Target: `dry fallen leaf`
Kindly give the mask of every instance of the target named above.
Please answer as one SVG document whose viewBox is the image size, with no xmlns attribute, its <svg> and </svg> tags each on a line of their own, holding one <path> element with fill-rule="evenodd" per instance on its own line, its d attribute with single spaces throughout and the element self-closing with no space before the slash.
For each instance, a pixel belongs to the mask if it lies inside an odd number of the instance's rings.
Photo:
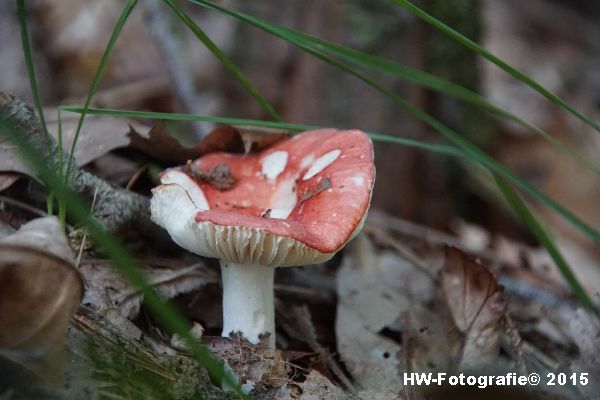
<svg viewBox="0 0 600 400">
<path fill-rule="evenodd" d="M 0 252 L 3 256 L 0 260 L 0 356 L 41 377 L 52 380 L 60 378 L 65 364 L 65 347 L 66 329 L 82 295 L 83 284 L 73 265 L 73 256 L 58 220 L 54 217 L 45 217 L 27 223 L 18 231 L 12 235 L 0 240 Z"/>
<path fill-rule="evenodd" d="M 78 165 L 85 165 L 94 160 L 115 149 L 129 146 L 130 141 L 126 134 L 130 129 L 134 129 L 143 137 L 148 135 L 149 128 L 132 120 L 120 118 L 93 116 L 87 116 L 78 140 L 74 156 Z M 18 172 L 31 176 L 35 176 L 23 160 L 16 148 L 4 138 L 0 138 L 0 172 Z M 68 115 L 62 117 L 62 137 L 64 150 L 69 152 L 78 121 L 76 116 Z M 48 110 L 48 131 L 57 140 L 57 121 L 51 117 L 57 114 L 52 110 Z"/>
<path fill-rule="evenodd" d="M 491 364 L 497 359 L 499 351 L 500 323 L 506 309 L 506 301 L 502 287 L 498 284 L 494 275 L 484 266 L 458 249 L 451 247 L 446 247 L 446 259 L 442 275 L 442 288 L 444 297 L 455 325 L 463 335 L 463 344 L 457 358 L 460 369 L 471 368 L 478 366 Z"/>
<path fill-rule="evenodd" d="M 131 141 L 131 146 L 159 160 L 182 164 L 189 160 L 193 160 L 205 154 L 213 152 L 246 153 L 259 151 L 286 137 L 283 131 L 273 129 L 226 125 L 215 128 L 199 143 L 191 147 L 184 146 L 175 138 L 165 131 L 164 121 L 159 121 L 150 131 L 147 135 L 138 133 L 136 129 L 131 129 L 128 135 Z"/>
<path fill-rule="evenodd" d="M 347 254 L 337 276 L 338 304 L 336 322 L 336 331 L 337 345 L 340 356 L 359 390 L 357 396 L 370 398 L 376 394 L 382 398 L 396 398 L 402 389 L 401 373 L 404 369 L 405 362 L 399 340 L 386 334 L 389 327 L 394 325 L 401 315 L 408 313 L 422 302 L 431 301 L 433 294 L 433 285 L 430 279 L 407 262 L 394 254 L 385 252 L 378 255 L 365 235 L 359 235 L 353 244 L 353 254 Z M 404 331 L 408 327 L 400 327 Z"/>
<path fill-rule="evenodd" d="M 192 147 L 187 147 L 183 145 L 174 137 L 168 134 L 165 129 L 165 123 L 161 120 L 152 127 L 147 135 L 140 134 L 136 129 L 132 128 L 128 134 L 131 144 L 131 146 L 151 156 L 156 159 L 180 164 L 184 163 L 188 160 L 193 160 L 210 151 L 220 151 L 226 149 L 229 142 L 229 137 L 216 137 L 209 134 L 203 142 Z"/>
</svg>

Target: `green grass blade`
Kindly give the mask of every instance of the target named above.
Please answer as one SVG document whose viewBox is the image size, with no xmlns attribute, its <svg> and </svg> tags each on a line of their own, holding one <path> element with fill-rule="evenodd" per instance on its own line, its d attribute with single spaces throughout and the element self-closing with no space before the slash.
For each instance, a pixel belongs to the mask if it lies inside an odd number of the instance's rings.
<svg viewBox="0 0 600 400">
<path fill-rule="evenodd" d="M 557 95 L 553 93 L 517 69 L 513 67 L 480 46 L 476 43 L 424 11 L 418 7 L 406 0 L 391 0 L 395 3 L 404 8 L 431 25 L 440 30 L 461 44 L 488 60 L 515 78 L 526 84 L 553 103 L 566 110 L 593 128 L 600 134 L 600 126 L 590 117 L 584 113 L 577 110 Z"/>
<path fill-rule="evenodd" d="M 494 175 L 497 185 L 512 208 L 544 247 L 552 258 L 560 272 L 571 288 L 573 292 L 583 305 L 598 314 L 599 311 L 574 274 L 571 268 L 552 239 L 530 211 L 525 203 L 503 178 Z"/>
<path fill-rule="evenodd" d="M 295 124 L 236 118 L 207 116 L 201 115 L 169 113 L 110 109 L 88 108 L 87 113 L 91 115 L 150 119 L 180 121 L 201 121 L 221 124 L 238 125 L 244 125 L 285 130 L 291 132 L 297 132 L 324 128 L 320 126 Z M 369 132 L 368 134 L 373 141 L 392 143 L 420 149 L 452 156 L 464 156 L 460 150 L 453 146 L 431 143 L 382 134 Z M 75 106 L 61 106 L 58 108 L 62 111 L 78 113 L 82 113 L 82 108 Z"/>
<path fill-rule="evenodd" d="M 292 43 L 303 45 L 341 57 L 358 65 L 391 75 L 403 80 L 426 87 L 444 94 L 457 98 L 491 113 L 499 117 L 505 118 L 537 133 L 559 149 L 566 152 L 579 162 L 600 175 L 600 168 L 591 161 L 541 128 L 493 104 L 479 94 L 464 87 L 436 76 L 395 62 L 385 58 L 368 54 L 325 40 L 321 38 L 287 28 L 238 11 L 233 10 L 206 0 L 191 0 L 190 2 L 203 6 L 208 9 L 228 15 L 265 31 L 282 39 Z"/>
<path fill-rule="evenodd" d="M 71 147 L 67 166 L 67 170 L 65 174 L 65 181 L 70 180 L 70 174 L 74 160 L 75 149 L 77 144 L 78 138 L 84 122 L 87 111 L 91 102 L 92 98 L 96 91 L 101 77 L 105 69 L 113 49 L 122 30 L 129 16 L 137 3 L 137 0 L 128 0 L 124 7 L 111 35 L 94 76 L 91 86 L 86 96 L 83 107 L 83 111 L 78 122 Z"/>
<path fill-rule="evenodd" d="M 48 132 L 46 123 L 41 102 L 41 98 L 37 82 L 31 48 L 31 43 L 29 37 L 26 12 L 25 7 L 25 0 L 17 0 L 17 10 L 20 27 L 21 41 L 31 89 L 36 111 L 47 141 L 47 145 L 50 145 L 50 137 Z"/>
<path fill-rule="evenodd" d="M 52 190 L 60 201 L 69 204 L 68 213 L 75 220 L 85 225 L 95 242 L 115 264 L 122 275 L 144 294 L 144 302 L 157 318 L 158 321 L 170 331 L 178 334 L 186 340 L 192 354 L 207 370 L 214 377 L 228 384 L 240 397 L 247 398 L 242 392 L 239 386 L 229 375 L 225 373 L 223 367 L 190 333 L 190 326 L 174 307 L 164 301 L 150 286 L 137 266 L 134 259 L 119 241 L 101 227 L 98 223 L 89 213 L 84 201 L 78 196 L 67 188 L 63 180 L 48 167 L 42 154 L 38 153 L 21 131 L 7 120 L 0 118 L 0 133 L 4 133 L 10 141 L 16 145 L 24 161 L 28 163 L 48 188 Z"/>
<path fill-rule="evenodd" d="M 174 12 L 181 20 L 207 48 L 230 72 L 242 85 L 245 89 L 263 108 L 275 121 L 282 121 L 282 119 L 275 110 L 259 91 L 242 72 L 219 48 L 193 20 L 185 12 L 175 5 L 172 0 L 163 0 Z"/>
<path fill-rule="evenodd" d="M 441 133 L 448 139 L 455 143 L 458 147 L 430 144 L 415 140 L 406 139 L 377 133 L 370 133 L 373 140 L 384 142 L 400 144 L 449 155 L 462 157 L 480 164 L 511 181 L 560 215 L 583 232 L 597 243 L 600 243 L 600 233 L 585 223 L 550 197 L 534 188 L 513 172 L 495 160 L 457 133 L 426 113 L 395 94 L 388 91 L 374 82 L 363 77 L 372 85 L 393 99 L 420 119 Z M 261 121 L 233 118 L 202 116 L 184 114 L 158 113 L 139 111 L 116 110 L 106 109 L 89 109 L 90 114 L 153 119 L 164 119 L 184 121 L 190 121 L 194 120 L 237 125 L 250 125 L 296 131 L 319 128 L 314 126 Z M 60 106 L 61 110 L 80 113 L 82 109 L 77 107 L 67 106 Z"/>
</svg>

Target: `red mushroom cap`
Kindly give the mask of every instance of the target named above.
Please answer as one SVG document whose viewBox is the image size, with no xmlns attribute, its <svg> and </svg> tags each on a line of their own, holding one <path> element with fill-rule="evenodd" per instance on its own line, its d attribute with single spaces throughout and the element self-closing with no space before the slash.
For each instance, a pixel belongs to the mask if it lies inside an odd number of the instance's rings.
<svg viewBox="0 0 600 400">
<path fill-rule="evenodd" d="M 361 227 L 368 209 L 375 177 L 372 143 L 367 135 L 357 130 L 347 131 L 325 129 L 300 134 L 280 142 L 258 154 L 238 155 L 223 153 L 211 153 L 193 162 L 193 169 L 208 171 L 220 164 L 227 164 L 237 182 L 231 189 L 219 190 L 207 181 L 193 179 L 178 169 L 166 170 L 161 177 L 162 185 L 153 190 L 152 211 L 153 219 L 168 230 L 176 242 L 189 250 L 202 255 L 224 257 L 236 262 L 245 261 L 241 253 L 257 253 L 252 247 L 258 245 L 249 234 L 264 236 L 258 241 L 271 240 L 267 245 L 273 254 L 268 265 L 276 266 L 312 263 L 328 259 L 346 243 Z M 194 244 L 193 240 L 204 241 L 194 233 L 194 239 L 178 237 L 188 229 L 167 220 L 187 207 L 175 205 L 182 197 L 184 202 L 193 202 L 195 209 L 192 218 L 197 225 L 214 231 L 215 227 L 220 227 L 221 235 L 229 236 L 228 243 Z M 281 246 L 286 246 L 298 253 L 289 260 L 275 255 Z M 247 238 L 246 250 L 234 249 L 224 250 L 223 246 L 241 246 L 240 235 Z M 253 261 L 262 261 L 255 254 Z M 207 246 L 220 248 L 207 250 Z M 317 255 L 307 257 L 311 251 Z M 283 239 L 292 239 L 287 244 Z M 180 207 L 175 214 L 174 207 Z"/>
</svg>

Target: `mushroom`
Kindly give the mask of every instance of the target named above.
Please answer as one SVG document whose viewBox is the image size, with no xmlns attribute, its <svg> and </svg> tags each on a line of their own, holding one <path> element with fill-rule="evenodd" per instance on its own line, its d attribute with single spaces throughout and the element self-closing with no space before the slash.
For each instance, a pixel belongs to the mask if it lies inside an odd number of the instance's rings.
<svg viewBox="0 0 600 400">
<path fill-rule="evenodd" d="M 341 131 L 333 129 L 324 129 L 300 134 L 279 142 L 260 153 L 243 155 L 219 152 L 207 154 L 187 166 L 199 171 L 209 171 L 219 165 L 226 164 L 236 182 L 233 187 L 223 191 L 181 168 L 167 169 L 161 176 L 161 185 L 153 189 L 151 204 L 152 219 L 167 230 L 174 241 L 183 248 L 202 256 L 218 258 L 221 264 L 223 291 L 223 337 L 229 337 L 233 333 L 238 333 L 251 343 L 265 342 L 270 347 L 275 347 L 274 301 L 273 284 L 275 268 L 320 263 L 328 260 L 359 232 L 362 226 L 369 206 L 375 177 L 372 142 L 361 130 Z"/>
</svg>

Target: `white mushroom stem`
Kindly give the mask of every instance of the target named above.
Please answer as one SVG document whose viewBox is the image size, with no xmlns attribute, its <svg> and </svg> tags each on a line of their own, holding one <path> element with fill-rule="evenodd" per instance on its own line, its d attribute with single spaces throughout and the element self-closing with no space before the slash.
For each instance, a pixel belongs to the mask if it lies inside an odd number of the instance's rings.
<svg viewBox="0 0 600 400">
<path fill-rule="evenodd" d="M 259 265 L 228 263 L 222 261 L 221 266 L 223 289 L 223 326 L 222 337 L 229 337 L 233 333 L 241 333 L 244 338 L 254 344 L 259 344 L 261 337 L 266 337 L 268 346 L 274 348 L 275 344 L 274 301 L 274 268 Z"/>
</svg>

